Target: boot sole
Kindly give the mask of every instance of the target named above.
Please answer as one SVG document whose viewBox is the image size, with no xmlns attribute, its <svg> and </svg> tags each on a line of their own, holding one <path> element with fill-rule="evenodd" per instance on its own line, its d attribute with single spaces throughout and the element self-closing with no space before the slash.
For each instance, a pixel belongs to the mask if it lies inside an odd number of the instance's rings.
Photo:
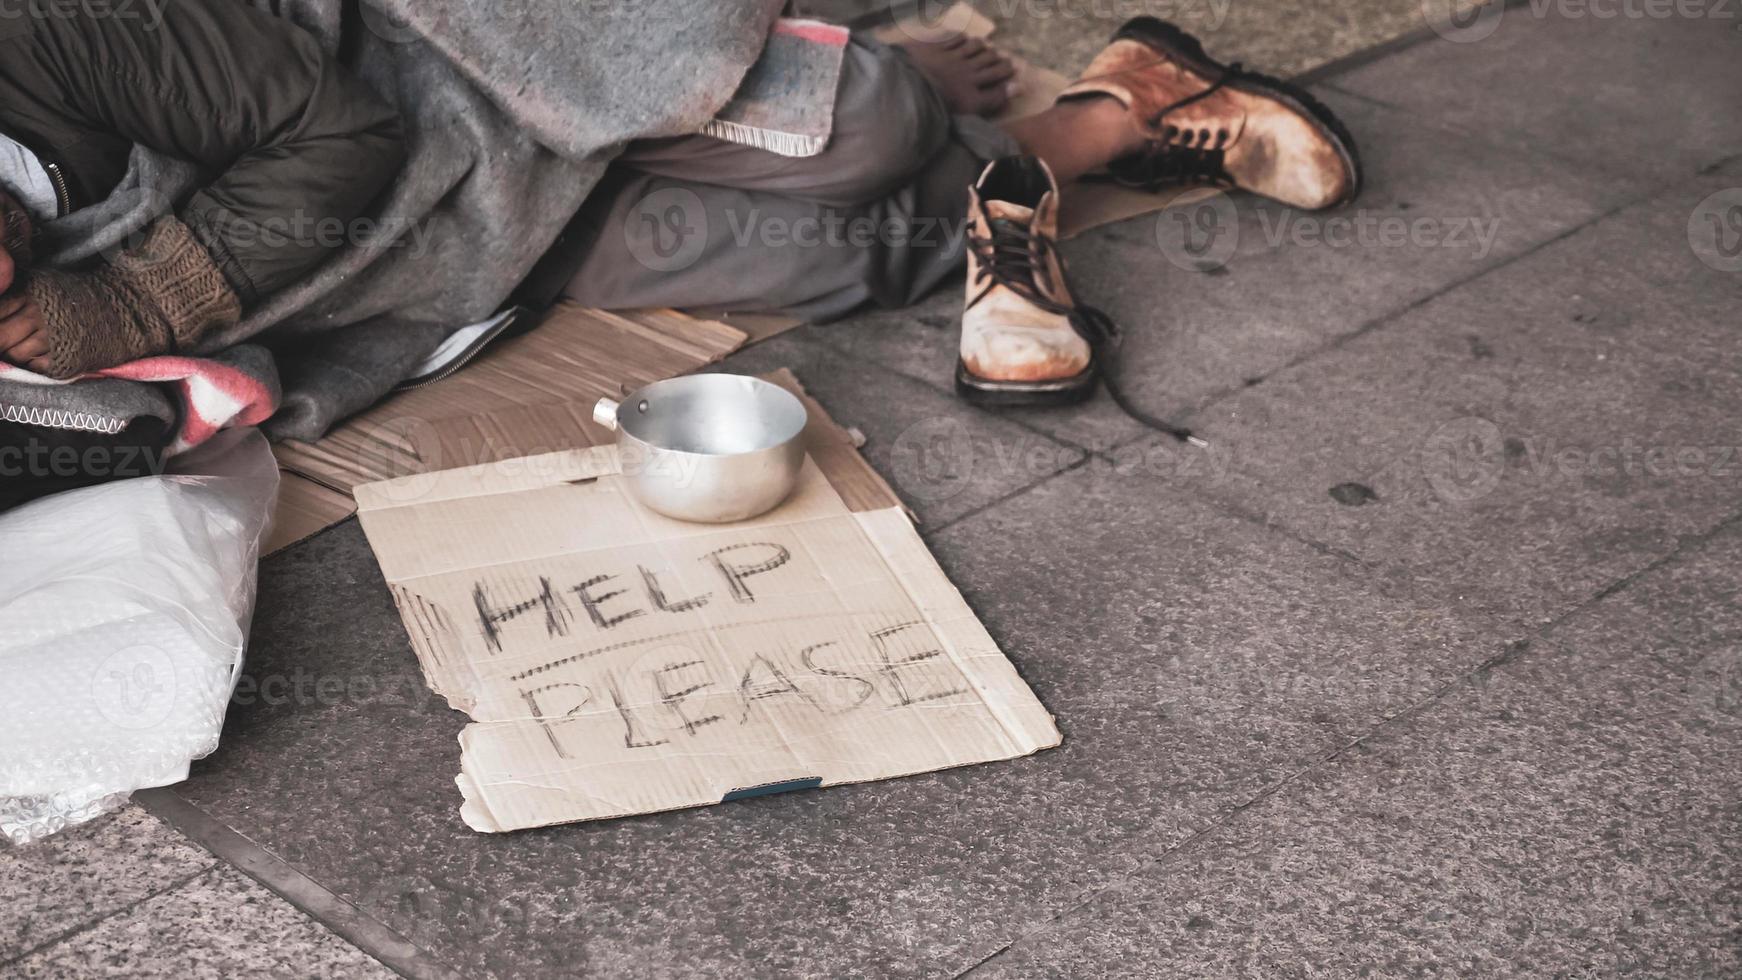
<svg viewBox="0 0 1742 980">
<path fill-rule="evenodd" d="M 1317 129 L 1334 144 L 1352 176 L 1350 189 L 1342 198 L 1328 206 L 1333 207 L 1354 199 L 1362 188 L 1364 178 L 1357 148 L 1352 135 L 1335 113 L 1299 85 L 1270 76 L 1243 70 L 1241 77 L 1228 83 L 1228 88 L 1275 99 L 1311 120 Z M 1133 40 L 1155 49 L 1185 64 L 1199 75 L 1214 80 L 1227 71 L 1227 66 L 1209 57 L 1198 39 L 1173 23 L 1149 16 L 1140 16 L 1129 21 L 1114 34 L 1112 40 Z"/>
<path fill-rule="evenodd" d="M 990 407 L 1038 407 L 1072 405 L 1086 401 L 1093 393 L 1099 380 L 1098 367 L 1093 363 L 1081 373 L 1068 379 L 1040 382 L 995 381 L 979 377 L 971 373 L 964 362 L 958 360 L 955 377 L 955 386 L 959 397 L 971 404 Z"/>
</svg>

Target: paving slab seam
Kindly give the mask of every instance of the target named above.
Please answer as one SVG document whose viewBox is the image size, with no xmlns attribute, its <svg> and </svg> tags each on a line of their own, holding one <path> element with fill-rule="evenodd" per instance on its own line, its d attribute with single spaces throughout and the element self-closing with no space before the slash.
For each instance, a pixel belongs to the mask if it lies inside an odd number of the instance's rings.
<svg viewBox="0 0 1742 980">
<path fill-rule="evenodd" d="M 212 853 L 217 859 L 245 874 L 336 935 L 400 975 L 415 980 L 462 980 L 464 975 L 300 871 L 281 858 L 181 797 L 171 786 L 137 792 L 133 799 L 151 814 Z"/>
<path fill-rule="evenodd" d="M 1742 153 L 1725 157 L 1700 169 L 1694 176 L 1658 185 L 1648 191 L 1632 197 L 1586 220 L 1495 264 L 1477 271 L 1399 309 L 1375 318 L 1348 333 L 1339 335 L 1320 347 L 1305 352 L 1270 371 L 1206 395 L 1199 403 L 1169 421 L 1186 424 L 1228 397 L 1259 385 L 1291 369 L 1338 350 L 1351 341 L 1380 329 L 1410 313 L 1467 285 L 1471 284 L 1620 213 L 1679 187 L 1704 179 L 1733 160 L 1742 159 Z M 1149 434 L 1138 434 L 1112 447 L 1116 451 L 1147 438 Z"/>
<path fill-rule="evenodd" d="M 396 972 L 408 977 L 460 977 L 460 973 L 222 822 L 166 788 L 138 793 L 135 798 L 152 814 L 265 887 L 326 928 Z M 1521 655 L 1514 643 L 1469 673 L 1382 720 L 1375 728 L 1325 755 L 1227 812 L 1225 816 L 1146 863 L 1146 867 L 1193 843 L 1309 772 L 1320 768 L 1404 718 L 1445 697 L 1456 687 Z M 1042 438 L 1087 453 L 1083 459 L 928 530 L 933 534 L 1000 505 L 1086 464 L 1093 457 L 1108 458 L 1070 439 L 1036 429 L 1013 414 L 988 412 Z M 1281 371 L 1340 346 L 1345 341 L 1380 327 L 1395 317 L 1557 241 L 1636 202 L 1629 202 L 1371 323 L 1277 369 Z M 1392 55 L 1436 36 L 1425 28 L 1322 65 L 1296 77 L 1314 83 Z M 0 965 L 14 962 L 60 943 L 136 906 L 212 873 L 220 864 L 214 863 L 126 906 L 43 943 Z M 1680 556 L 1691 544 L 1686 538 L 1674 551 L 1614 583 L 1536 631 L 1545 631 L 1592 603 L 1620 591 L 1635 579 Z M 1049 925 L 1109 890 L 1127 884 L 1128 877 L 1090 893 L 1083 902 L 1051 919 L 1047 925 L 1024 933 L 956 975 L 961 976 L 994 959 L 1026 937 L 1046 931 Z M 1210 501 L 1229 515 L 1258 524 L 1315 549 L 1344 558 L 1360 561 L 1331 547 L 1295 536 L 1283 527 Z M 1245 385 L 1210 395 L 1200 405 L 1182 412 L 1182 418 L 1197 414 Z M 949 389 L 879 363 L 880 369 L 949 394 Z M 848 351 L 822 336 L 805 337 L 844 355 Z M 1738 513 L 1700 537 L 1699 542 L 1741 517 Z M 1147 436 L 1141 435 L 1110 447 L 1117 449 Z M 1518 6 L 1526 0 L 1509 0 L 1508 6 Z"/>
<path fill-rule="evenodd" d="M 922 536 L 935 535 L 964 520 L 986 512 L 1000 505 L 1017 498 L 1035 489 L 1052 480 L 1079 469 L 1087 464 L 1094 454 L 1085 454 L 1082 458 L 1054 472 L 955 517 L 929 528 L 922 529 Z"/>
<path fill-rule="evenodd" d="M 1436 40 L 1442 37 L 1430 23 L 1385 41 L 1338 57 L 1293 76 L 1290 80 L 1297 84 L 1310 85 L 1326 84 L 1332 79 L 1401 53 L 1422 43 Z M 1500 6 L 1505 10 L 1526 6 L 1531 0 L 1505 0 Z"/>
<path fill-rule="evenodd" d="M 1371 565 L 1354 553 L 1305 536 L 1285 525 L 1274 522 L 1265 516 L 1213 495 L 1197 493 L 1187 495 L 1190 500 L 1204 505 L 1223 516 L 1249 523 L 1322 555 L 1347 561 L 1360 568 L 1371 569 Z M 1100 453 L 1094 453 L 1095 457 L 1111 465 L 1118 465 L 1113 457 Z M 1176 494 L 1186 495 L 1183 489 L 1174 487 L 1169 490 Z M 1195 450 L 1180 450 L 1186 452 Z"/>
<path fill-rule="evenodd" d="M 1322 85 L 1334 89 L 1338 94 L 1400 113 L 1404 109 L 1336 86 L 1332 79 L 1441 36 L 1430 26 L 1423 26 L 1397 38 L 1351 53 L 1291 77 L 1294 83 Z M 1448 292 L 1477 279 L 1571 233 L 1664 190 L 1660 187 L 1636 200 L 1631 200 L 1492 266 L 1485 267 L 1409 305 L 1376 318 L 1329 342 L 1326 346 L 1305 353 L 1270 372 L 1258 376 L 1254 384 L 1340 345 L 1343 341 L 1365 333 Z M 1023 420 L 1020 412 L 1001 412 L 970 405 L 976 411 L 1010 423 L 1043 438 L 1089 453 L 1100 455 L 1126 447 L 1153 435 L 1145 431 L 1101 449 L 1083 444 L 1071 438 L 1036 428 Z M 1227 396 L 1253 385 L 1244 383 L 1212 392 L 1195 404 L 1163 418 L 1171 424 L 1181 425 Z M 922 0 L 915 0 L 879 10 L 853 21 L 854 28 L 862 29 L 893 21 L 904 12 L 921 8 Z M 802 343 L 814 343 L 842 356 L 855 356 L 853 349 L 833 339 L 834 329 L 823 329 L 794 338 Z M 888 373 L 953 397 L 954 388 L 874 360 L 866 362 Z M 1527 5 L 1531 0 L 1504 0 L 1505 10 Z M 1114 235 L 1117 223 L 1094 233 Z M 1424 124 L 1443 133 L 1455 131 L 1428 123 Z M 995 502 L 971 513 L 994 506 Z M 1722 160 L 1706 169 L 1722 165 Z"/>
<path fill-rule="evenodd" d="M 1490 266 L 1485 267 L 1390 312 L 1374 318 L 1351 331 L 1337 336 L 1318 347 L 1304 352 L 1278 367 L 1206 395 L 1192 408 L 1183 411 L 1176 417 L 1184 425 L 1231 396 L 1258 386 L 1283 373 L 1337 351 L 1356 339 L 1366 336 L 1447 295 L 1527 258 L 1627 209 L 1647 201 L 1684 182 L 1656 186 L 1650 191 L 1624 201 Z M 1140 433 L 1113 446 L 1111 450 L 1118 450 L 1150 437 L 1152 433 Z"/>
<path fill-rule="evenodd" d="M 14 956 L 0 960 L 0 968 L 9 967 L 66 942 L 140 906 L 145 903 L 183 887 L 219 869 L 221 861 L 215 861 L 197 871 L 181 877 L 130 902 L 69 929 Z"/>
<path fill-rule="evenodd" d="M 1564 154 L 1555 143 L 1549 142 L 1530 150 L 1530 154 L 1543 160 L 1618 180 L 1630 179 L 1639 175 L 1600 161 L 1594 163 L 1588 158 Z M 1346 88 L 1333 82 L 1322 82 L 1322 87 L 1341 97 L 1394 113 L 1410 113 L 1410 108 Z M 1434 121 L 1430 118 L 1416 118 L 1418 123 L 1441 134 L 1464 140 L 1479 141 L 1498 148 L 1509 148 L 1485 138 L 1480 131 Z"/>
<path fill-rule="evenodd" d="M 1677 562 L 1706 545 L 1712 538 L 1742 523 L 1741 509 L 1704 530 L 1681 538 L 1673 550 L 1612 581 L 1560 615 L 1503 644 L 1499 652 L 1412 703 L 1381 719 L 1375 726 L 1233 807 L 1199 830 L 1140 863 L 1136 869 L 1084 894 L 1080 900 L 1048 917 L 1046 921 L 1015 936 L 985 956 L 950 975 L 956 980 L 961 980 L 1004 955 L 1022 941 L 1050 932 L 1058 923 L 1084 909 L 1102 897 L 1125 889 L 1137 876 L 1231 824 L 1243 814 L 1309 774 L 1320 770 L 1367 742 L 1390 733 L 1400 723 L 1409 720 L 1447 699 L 1454 693 L 1478 685 L 1494 672 L 1532 655 L 1551 632 L 1589 608 L 1621 592 L 1645 576 Z"/>
<path fill-rule="evenodd" d="M 1267 372 L 1203 395 L 1196 403 L 1163 417 L 1171 424 L 1189 427 L 1190 421 L 1231 396 L 1258 385 L 1283 372 L 1337 350 L 1350 341 L 1374 331 L 1454 291 L 1479 280 L 1595 224 L 1677 186 L 1684 181 L 1658 185 L 1505 258 L 1477 270 L 1399 308 L 1377 316 Z M 1429 27 L 1399 39 L 1409 42 L 1392 47 L 1389 41 L 1375 47 L 1383 50 L 1376 57 L 1361 57 L 1368 52 L 1358 52 L 1297 76 L 1296 80 L 1313 81 L 1336 90 L 1341 95 L 1400 112 L 1400 108 L 1344 90 L 1326 81 L 1331 77 L 1376 61 L 1438 36 Z M 1145 430 L 1104 447 L 1089 446 L 1063 435 L 1045 431 L 1027 423 L 1020 412 L 1001 412 L 969 405 L 976 412 L 1004 421 L 1042 438 L 1101 457 L 1153 437 L 1153 432 Z M 934 391 L 955 397 L 954 388 L 873 359 L 864 362 L 889 374 L 918 383 Z M 851 347 L 832 338 L 833 329 L 825 329 L 794 338 L 802 343 L 814 343 L 842 356 L 856 356 Z M 1725 157 L 1700 169 L 1699 176 L 1714 171 L 1742 154 Z M 946 522 L 950 524 L 995 505 L 996 501 Z M 1507 0 L 1506 8 L 1524 6 L 1530 0 Z M 1444 132 L 1455 131 L 1418 121 L 1422 125 Z M 1545 159 L 1556 160 L 1551 154 L 1537 154 Z M 1108 229 L 1097 229 L 1096 233 L 1109 234 Z"/>
<path fill-rule="evenodd" d="M 1028 423 L 1020 411 L 1003 412 L 961 401 L 961 405 L 976 414 L 1006 422 L 1039 437 L 1085 453 L 1096 452 L 1093 448 L 1067 437 L 1042 430 Z M 927 378 L 908 373 L 896 367 L 874 360 L 867 359 L 857 362 L 862 366 L 871 366 L 893 376 L 918 383 L 935 392 L 947 395 L 953 399 L 958 396 L 952 386 L 939 384 Z M 850 347 L 837 343 L 830 337 L 836 330 L 832 327 L 794 337 L 796 343 L 813 344 L 841 356 L 851 358 L 860 357 Z M 855 329 L 850 327 L 841 327 L 842 331 Z M 850 418 L 844 424 L 851 424 Z"/>
</svg>

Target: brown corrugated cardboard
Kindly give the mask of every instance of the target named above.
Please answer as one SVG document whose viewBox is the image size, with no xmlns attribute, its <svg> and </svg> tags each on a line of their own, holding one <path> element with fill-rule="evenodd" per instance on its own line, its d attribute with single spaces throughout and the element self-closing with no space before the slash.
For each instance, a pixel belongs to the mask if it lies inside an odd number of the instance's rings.
<svg viewBox="0 0 1742 980">
<path fill-rule="evenodd" d="M 356 504 L 349 495 L 329 488 L 292 472 L 281 470 L 278 497 L 269 532 L 262 547 L 262 554 L 269 554 L 306 538 L 348 517 L 356 511 Z"/>
<path fill-rule="evenodd" d="M 281 519 L 269 551 L 288 545 L 350 515 L 349 490 L 356 484 L 400 475 L 593 445 L 609 435 L 589 420 L 593 400 L 704 367 L 742 346 L 791 328 L 797 321 L 763 318 L 748 330 L 666 309 L 609 313 L 562 302 L 532 332 L 493 344 L 462 370 L 429 385 L 396 394 L 341 425 L 318 443 L 283 441 L 274 447 L 282 468 L 305 479 L 284 481 L 280 499 Z M 336 492 L 346 499 L 343 507 L 326 497 Z"/>
<path fill-rule="evenodd" d="M 357 484 L 402 475 L 594 444 L 602 432 L 568 425 L 578 405 L 585 419 L 594 400 L 703 367 L 744 345 L 746 334 L 737 328 L 664 309 L 615 313 L 586 308 L 564 301 L 532 332 L 497 342 L 462 369 L 436 383 L 395 394 L 338 427 L 316 444 L 287 440 L 275 447 L 281 465 L 330 487 L 346 491 Z"/>
<path fill-rule="evenodd" d="M 688 525 L 647 511 L 627 494 L 611 444 L 421 474 L 356 487 L 360 518 L 403 616 L 429 686 L 474 719 L 461 735 L 462 817 L 475 829 L 492 832 L 701 805 L 774 790 L 872 780 L 1021 756 L 1059 743 L 1060 735 L 1046 712 L 937 566 L 885 483 L 853 452 L 848 435 L 811 401 L 805 472 L 794 495 L 768 515 L 731 525 Z M 797 388 L 784 371 L 770 379 Z"/>
</svg>

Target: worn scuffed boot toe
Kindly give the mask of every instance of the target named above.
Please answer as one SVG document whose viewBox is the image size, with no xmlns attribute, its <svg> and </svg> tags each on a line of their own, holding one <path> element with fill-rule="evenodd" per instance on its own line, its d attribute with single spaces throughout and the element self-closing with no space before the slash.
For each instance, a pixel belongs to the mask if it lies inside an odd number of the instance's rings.
<svg viewBox="0 0 1742 980">
<path fill-rule="evenodd" d="M 990 163 L 970 192 L 968 271 L 957 378 L 957 391 L 967 400 L 983 404 L 1022 405 L 1064 404 L 1084 400 L 1097 384 L 1093 346 L 1073 322 L 1076 311 L 1055 246 L 1059 192 L 1051 172 L 1040 159 L 1013 155 Z"/>
<path fill-rule="evenodd" d="M 1108 96 L 1130 109 L 1133 125 L 1150 141 L 1142 152 L 1114 162 L 1103 177 L 1146 191 L 1195 182 L 1242 189 L 1303 209 L 1323 209 L 1354 199 L 1363 180 L 1354 138 L 1332 112 L 1299 86 L 1210 59 L 1196 38 L 1170 23 L 1151 17 L 1137 17 L 1123 25 L 1079 79 L 1061 93 L 1060 100 Z"/>
</svg>

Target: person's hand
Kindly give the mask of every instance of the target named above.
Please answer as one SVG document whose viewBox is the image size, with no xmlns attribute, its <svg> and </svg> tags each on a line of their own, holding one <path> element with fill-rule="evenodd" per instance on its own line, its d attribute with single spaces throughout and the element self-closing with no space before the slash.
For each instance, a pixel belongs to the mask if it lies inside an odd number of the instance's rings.
<svg viewBox="0 0 1742 980">
<path fill-rule="evenodd" d="M 48 369 L 48 346 L 46 336 L 42 328 L 40 311 L 35 301 L 23 290 L 15 290 L 8 295 L 0 296 L 0 359 L 44 374 Z"/>
<path fill-rule="evenodd" d="M 31 264 L 32 223 L 22 204 L 11 193 L 0 188 L 0 359 L 42 373 L 47 369 L 49 350 L 39 307 L 24 287 L 24 274 Z"/>
</svg>

